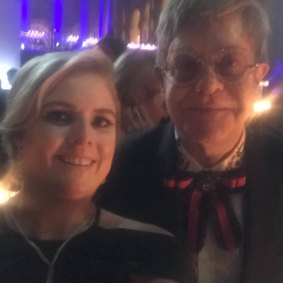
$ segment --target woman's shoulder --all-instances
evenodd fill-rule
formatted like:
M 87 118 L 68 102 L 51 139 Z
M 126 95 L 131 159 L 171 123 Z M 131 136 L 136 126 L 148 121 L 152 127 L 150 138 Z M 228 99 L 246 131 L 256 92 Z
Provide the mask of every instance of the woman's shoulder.
M 146 223 L 132 219 L 124 217 L 120 215 L 116 214 L 104 209 L 100 209 L 100 215 L 99 224 L 100 226 L 106 229 L 118 229 L 133 230 L 131 231 L 150 233 L 172 237 L 174 237 L 173 234 L 166 230 L 156 225 Z
M 81 253 L 83 253 L 84 245 L 89 258 L 92 254 L 95 260 L 102 255 L 103 261 L 103 265 L 107 266 L 108 270 L 116 269 L 118 264 L 121 270 L 130 270 L 130 274 L 142 274 L 156 278 L 165 278 L 174 280 L 178 279 L 183 267 L 184 257 L 182 246 L 171 233 L 157 226 L 122 217 L 102 208 L 100 218 L 99 225 L 95 225 L 84 234 L 86 235 L 81 235 L 77 242 Z M 98 261 L 94 265 L 99 266 Z
M 147 258 L 151 253 L 151 258 L 155 258 L 155 259 L 171 255 L 179 256 L 181 243 L 168 231 L 155 225 L 145 223 L 124 217 L 103 209 L 101 209 L 100 214 L 99 221 L 89 229 L 85 238 L 87 243 L 89 239 L 92 243 L 92 247 L 100 249 L 106 248 L 113 257 L 114 254 L 119 255 L 129 256 L 133 258 L 141 256 L 141 254 L 145 253 Z

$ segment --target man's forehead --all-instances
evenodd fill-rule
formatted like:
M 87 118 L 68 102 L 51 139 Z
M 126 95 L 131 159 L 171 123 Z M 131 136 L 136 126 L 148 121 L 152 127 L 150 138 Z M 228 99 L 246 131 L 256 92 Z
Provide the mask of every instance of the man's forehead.
M 250 52 L 254 52 L 252 41 L 245 30 L 239 17 L 230 17 L 225 16 L 218 19 L 212 20 L 205 19 L 188 26 L 176 34 L 169 46 L 168 53 L 172 52 L 176 52 L 178 50 L 195 49 L 205 53 L 216 52 L 214 51 L 229 47 L 246 49 Z

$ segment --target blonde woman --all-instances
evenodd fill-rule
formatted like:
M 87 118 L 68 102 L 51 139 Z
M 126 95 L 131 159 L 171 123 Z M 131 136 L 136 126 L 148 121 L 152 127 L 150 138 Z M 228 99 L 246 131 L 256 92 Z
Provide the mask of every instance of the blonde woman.
M 70 53 L 53 53 L 34 58 L 19 70 L 8 99 L 7 111 L 1 126 L 5 147 L 9 153 L 11 166 L 18 180 L 21 191 L 0 210 L 0 281 L 5 283 L 26 282 L 32 283 L 45 282 L 51 283 L 76 282 L 144 282 L 174 282 L 178 273 L 174 266 L 178 255 L 177 244 L 170 233 L 161 228 L 121 217 L 93 205 L 92 198 L 96 190 L 105 179 L 111 166 L 118 134 L 119 122 L 119 106 L 113 82 L 111 63 L 100 53 L 87 52 L 74 55 Z

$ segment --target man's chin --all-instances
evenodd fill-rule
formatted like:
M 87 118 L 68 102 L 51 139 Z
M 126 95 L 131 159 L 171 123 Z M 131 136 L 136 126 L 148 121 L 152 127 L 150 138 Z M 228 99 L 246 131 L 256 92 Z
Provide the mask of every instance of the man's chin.
M 188 125 L 184 125 L 180 133 L 182 137 L 186 140 L 189 140 L 194 143 L 203 143 L 209 144 L 218 143 L 224 141 L 229 135 L 230 137 L 231 130 L 231 126 L 227 125 L 228 126 L 219 126 L 217 127 L 213 126 L 209 126 L 209 124 L 205 124 L 207 125 L 200 125 L 196 126 Z

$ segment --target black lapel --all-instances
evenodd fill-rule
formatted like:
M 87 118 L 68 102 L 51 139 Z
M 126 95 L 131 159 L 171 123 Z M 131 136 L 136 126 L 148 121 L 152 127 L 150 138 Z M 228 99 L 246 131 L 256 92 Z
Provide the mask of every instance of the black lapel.
M 175 175 L 175 171 L 177 166 L 178 156 L 176 142 L 174 132 L 174 127 L 173 125 L 170 121 L 165 127 L 163 133 L 162 132 L 163 135 L 161 139 L 160 147 L 158 151 L 158 159 L 161 163 L 160 162 L 160 166 L 162 166 L 162 174 L 163 178 L 169 178 Z
M 171 122 L 166 125 L 162 134 L 160 145 L 158 152 L 158 159 L 162 168 L 161 175 L 162 180 L 161 181 L 163 185 L 162 188 L 163 202 L 168 204 L 166 206 L 166 211 L 162 211 L 168 220 L 168 228 L 178 239 L 184 240 L 185 232 L 185 216 L 186 214 L 184 210 L 185 208 L 185 201 L 186 201 L 180 191 L 173 191 L 167 188 L 164 184 L 165 179 L 174 178 L 177 169 L 178 157 L 178 153 L 174 131 L 174 127 Z
M 280 160 L 276 155 L 276 151 L 279 155 L 282 150 L 277 151 L 273 144 L 267 142 L 266 136 L 260 134 L 260 132 L 250 130 L 247 133 L 247 139 L 245 151 L 247 176 L 247 186 L 244 203 L 244 232 L 243 265 L 242 282 L 272 283 L 279 282 L 275 279 L 277 275 L 274 269 L 274 262 L 278 248 L 279 234 L 280 226 L 279 215 L 281 215 L 280 209 L 281 189 L 283 171 L 283 167 L 281 167 L 281 176 L 278 170 L 282 163 L 275 160 Z

